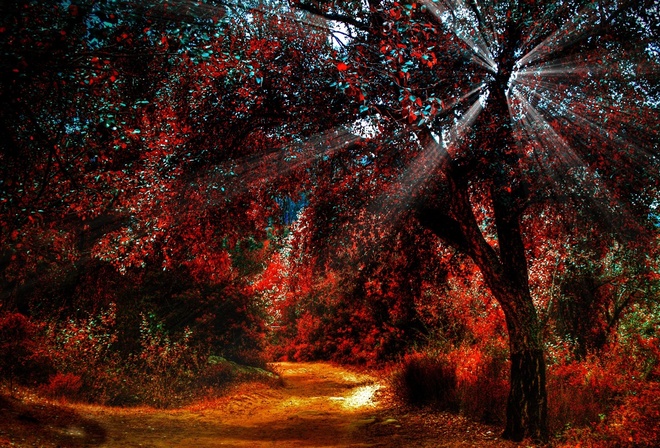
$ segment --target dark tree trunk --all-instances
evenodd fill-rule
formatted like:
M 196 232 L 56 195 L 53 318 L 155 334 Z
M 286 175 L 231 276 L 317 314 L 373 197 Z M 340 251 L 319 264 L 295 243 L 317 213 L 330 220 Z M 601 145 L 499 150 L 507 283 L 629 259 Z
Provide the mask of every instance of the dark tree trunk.
M 507 404 L 507 421 L 506 428 L 503 434 L 503 438 L 515 441 L 520 441 L 526 436 L 538 441 L 546 441 L 548 436 L 547 425 L 547 401 L 545 387 L 545 368 L 544 355 L 541 349 L 528 349 L 521 352 L 511 354 L 511 370 L 510 391 Z
M 503 438 L 518 441 L 526 437 L 541 441 L 547 440 L 547 398 L 545 384 L 545 365 L 540 325 L 527 283 L 527 268 L 520 230 L 516 220 L 514 225 L 498 223 L 500 255 L 488 244 L 480 233 L 468 200 L 466 190 L 453 191 L 455 203 L 463 203 L 464 216 L 459 216 L 454 212 L 452 217 L 437 209 L 422 209 L 418 215 L 420 222 L 449 244 L 468 254 L 478 266 L 489 289 L 504 311 L 508 331 L 511 363 L 509 396 L 507 406 L 507 421 Z
M 544 356 L 540 325 L 527 284 L 520 284 L 516 278 L 527 274 L 526 270 L 514 272 L 514 269 L 521 269 L 523 263 L 519 262 L 520 266 L 506 266 L 504 272 L 500 271 L 500 266 L 490 267 L 479 264 L 485 280 L 495 298 L 502 307 L 505 315 L 509 338 L 510 363 L 510 388 L 506 413 L 507 420 L 503 438 L 516 441 L 529 437 L 537 441 L 546 441 L 548 437 L 547 420 L 547 400 Z M 500 251 L 507 250 L 500 247 Z
M 493 148 L 497 168 L 492 175 L 491 195 L 499 247 L 499 260 L 504 275 L 492 275 L 485 269 L 490 277 L 486 281 L 505 313 L 509 335 L 511 366 L 510 389 L 507 406 L 507 423 L 502 437 L 520 442 L 526 436 L 538 441 L 547 441 L 547 397 L 545 379 L 545 366 L 541 328 L 529 289 L 528 268 L 520 223 L 520 217 L 527 201 L 527 193 L 521 181 L 518 149 L 513 138 L 506 95 L 509 74 L 506 70 L 494 88 L 488 118 L 496 131 Z
M 545 367 L 541 329 L 529 288 L 527 259 L 519 220 L 525 204 L 526 192 L 520 181 L 517 150 L 513 138 L 505 93 L 506 85 L 505 79 L 493 92 L 481 119 L 486 122 L 479 129 L 494 129 L 493 133 L 485 136 L 490 157 L 489 172 L 479 188 L 487 188 L 491 199 L 497 233 L 497 248 L 489 245 L 478 226 L 469 197 L 467 174 L 447 156 L 444 168 L 443 198 L 450 198 L 432 206 L 422 205 L 418 212 L 420 222 L 453 247 L 470 256 L 480 269 L 486 284 L 504 311 L 509 337 L 511 367 L 510 390 L 507 406 L 507 422 L 503 438 L 519 441 L 526 437 L 541 441 L 547 440 L 547 398 L 545 384 Z

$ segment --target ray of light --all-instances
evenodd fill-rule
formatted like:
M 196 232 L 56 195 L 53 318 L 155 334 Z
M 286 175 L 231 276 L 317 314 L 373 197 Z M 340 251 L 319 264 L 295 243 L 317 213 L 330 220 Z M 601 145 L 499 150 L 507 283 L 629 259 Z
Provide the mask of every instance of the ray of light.
M 595 210 L 602 216 L 609 216 L 613 210 L 622 215 L 626 214 L 625 206 L 620 202 L 615 200 L 599 177 L 575 151 L 563 136 L 558 134 L 537 109 L 526 99 L 521 95 L 517 97 L 524 110 L 523 118 L 518 122 L 518 126 L 522 126 L 524 132 L 530 136 L 530 141 L 539 143 L 534 146 L 536 163 L 540 170 L 553 180 L 550 184 L 554 189 L 557 196 L 568 194 L 588 200 L 591 208 Z M 580 194 L 586 191 L 586 195 Z
M 466 100 L 472 97 L 476 94 L 482 92 L 486 86 L 485 84 L 481 84 L 476 87 L 459 97 L 458 97 L 451 102 L 445 104 L 443 110 L 452 109 Z
M 487 52 L 493 61 L 494 60 L 493 56 L 496 49 L 498 40 L 494 25 L 498 21 L 496 20 L 492 2 L 482 6 L 482 2 L 474 1 L 474 6 L 478 11 L 483 21 L 477 31 L 486 45 Z
M 224 164 L 219 165 L 210 173 L 206 183 L 213 190 L 220 190 L 223 194 L 224 199 L 229 199 L 245 192 L 252 188 L 262 185 L 309 165 L 315 161 L 331 156 L 350 145 L 364 139 L 346 129 L 333 129 L 326 132 L 318 134 L 302 142 L 289 145 L 284 148 L 279 148 L 257 155 L 229 161 Z
M 468 129 L 472 126 L 483 109 L 484 99 L 480 96 L 470 106 L 454 123 L 439 140 L 431 139 L 422 146 L 418 139 L 410 144 L 420 145 L 421 149 L 399 176 L 380 194 L 371 200 L 355 203 L 356 208 L 362 210 L 355 219 L 355 223 L 346 226 L 346 233 L 339 236 L 337 241 L 348 241 L 348 231 L 353 231 L 358 222 L 366 231 L 370 249 L 358 255 L 360 262 L 353 265 L 355 269 L 360 269 L 361 263 L 369 263 L 375 259 L 381 242 L 392 235 L 400 226 L 401 218 L 408 210 L 414 198 L 420 191 L 425 182 L 433 175 L 437 169 L 446 159 L 450 146 L 452 151 L 459 151 L 455 147 L 459 146 L 462 138 Z M 483 85 L 477 87 L 454 101 L 449 107 L 454 107 L 483 90 Z M 365 222 L 370 224 L 365 227 Z
M 437 142 L 433 139 L 423 145 L 419 154 L 411 162 L 398 179 L 368 206 L 369 212 L 381 214 L 384 218 L 381 222 L 395 223 L 399 217 L 409 206 L 413 198 L 419 191 L 421 187 L 434 173 L 449 153 L 450 149 L 455 151 L 466 132 L 474 123 L 483 109 L 483 101 L 480 97 L 471 106 Z
M 369 249 L 356 255 L 359 259 L 358 263 L 353 264 L 353 269 L 359 270 L 362 266 L 375 260 L 381 242 L 392 235 L 401 226 L 401 218 L 407 212 L 415 197 L 420 191 L 423 185 L 447 159 L 450 150 L 459 151 L 455 147 L 460 146 L 462 138 L 468 129 L 472 126 L 483 109 L 483 100 L 480 96 L 471 106 L 452 126 L 441 139 L 437 140 L 433 138 L 423 144 L 418 140 L 414 143 L 421 146 L 419 152 L 395 181 L 390 184 L 384 191 L 372 200 L 358 206 L 361 211 L 355 219 L 363 225 L 369 223 L 366 237 L 369 242 Z M 346 233 L 339 236 L 338 241 L 347 241 L 349 229 L 354 229 L 355 224 L 346 226 Z
M 484 105 L 484 97 L 480 96 L 462 116 L 446 134 L 448 136 L 444 139 L 443 143 L 447 149 L 455 148 L 465 134 L 466 131 L 472 126 L 483 109 Z
M 588 133 L 604 142 L 614 143 L 618 146 L 629 148 L 631 153 L 636 153 L 639 162 L 644 164 L 644 158 L 651 156 L 650 152 L 634 141 L 630 141 L 630 136 L 624 137 L 615 133 L 610 129 L 613 121 L 625 126 L 629 124 L 618 117 L 626 115 L 631 119 L 633 126 L 650 136 L 658 134 L 658 130 L 652 129 L 635 122 L 636 113 L 612 109 L 620 104 L 613 99 L 609 102 L 607 97 L 600 97 L 597 104 L 593 100 L 592 113 L 599 118 L 599 114 L 606 114 L 610 124 L 606 127 L 598 121 L 577 113 L 561 102 L 566 92 L 553 83 L 545 83 L 535 83 L 533 88 L 526 87 L 525 92 L 531 97 L 536 98 L 539 103 L 543 102 L 548 104 L 542 108 L 551 112 L 548 107 L 553 106 L 557 111 L 556 115 L 560 116 L 576 126 L 584 133 Z M 588 102 L 583 99 L 582 104 L 588 106 Z
M 529 65 L 548 56 L 553 53 L 557 52 L 566 47 L 577 42 L 593 31 L 597 23 L 602 19 L 593 3 L 584 7 L 575 14 L 571 20 L 566 20 L 565 24 L 550 35 L 521 58 L 516 65 L 521 68 Z
M 437 18 L 439 22 L 447 27 L 473 51 L 473 61 L 493 73 L 497 73 L 497 65 L 494 60 L 484 37 L 479 30 L 475 28 L 472 24 L 467 23 L 466 19 L 460 19 L 466 8 L 461 0 L 447 0 L 436 2 L 429 0 L 422 0 L 422 2 L 433 15 Z M 476 31 L 471 34 L 470 31 Z
M 591 76 L 607 75 L 616 79 L 624 79 L 628 76 L 643 77 L 657 77 L 660 73 L 658 65 L 646 60 L 633 61 L 630 56 L 618 58 L 610 54 L 600 54 L 586 55 L 580 54 L 565 58 L 548 61 L 530 67 L 526 67 L 516 71 L 518 77 L 532 77 Z
M 370 231 L 371 249 L 360 255 L 362 260 L 372 260 L 375 256 L 379 242 L 391 236 L 401 226 L 401 219 L 408 210 L 415 197 L 420 191 L 425 182 L 432 176 L 440 165 L 446 161 L 450 147 L 460 146 L 461 140 L 466 131 L 472 126 L 483 109 L 483 101 L 480 97 L 471 106 L 454 124 L 451 129 L 446 132 L 444 138 L 437 141 L 433 138 L 423 144 L 417 141 L 421 148 L 418 154 L 396 180 L 372 201 L 366 204 L 362 208 L 366 213 L 368 219 L 374 222 Z
M 579 115 L 571 108 L 569 101 L 568 103 L 565 97 L 566 91 L 560 86 L 550 83 L 538 83 L 533 90 L 524 85 L 521 93 L 525 92 L 530 99 L 534 97 L 541 108 L 558 117 L 571 121 L 575 121 L 575 117 Z M 583 100 L 582 105 L 586 107 L 591 106 L 593 115 L 608 114 L 609 122 L 618 121 L 623 122 L 617 119 L 612 106 L 618 103 L 614 101 L 610 102 L 605 99 L 600 99 L 598 104 L 592 101 Z M 602 126 L 593 123 L 598 127 L 598 131 L 604 135 L 608 135 L 610 131 Z M 635 117 L 632 113 L 628 116 Z
M 609 69 L 601 64 L 582 64 L 576 65 L 575 62 L 566 62 L 560 62 L 527 68 L 517 71 L 517 76 L 521 78 L 526 77 L 540 77 L 569 76 L 574 76 L 597 75 L 605 73 L 609 71 Z
M 413 197 L 434 172 L 448 154 L 448 150 L 456 147 L 468 129 L 472 126 L 483 109 L 483 99 L 480 95 L 452 126 L 439 139 L 423 146 L 418 155 L 410 162 L 408 166 L 399 177 L 375 199 L 364 207 L 370 213 L 383 215 L 381 223 L 386 222 L 395 223 L 399 217 L 409 206 Z M 466 100 L 483 91 L 484 86 L 480 85 L 462 96 L 456 99 L 451 104 L 445 105 L 445 110 L 456 107 Z
M 366 265 L 375 261 L 381 246 L 381 242 L 391 237 L 401 226 L 402 218 L 409 209 L 416 195 L 420 192 L 423 185 L 447 159 L 449 152 L 459 151 L 463 137 L 468 129 L 472 126 L 483 109 L 483 98 L 479 97 L 471 106 L 444 134 L 443 138 L 437 140 L 433 138 L 423 144 L 418 140 L 414 143 L 421 146 L 419 152 L 395 181 L 390 184 L 383 192 L 372 200 L 358 205 L 359 212 L 353 224 L 345 226 L 346 230 L 339 236 L 338 241 L 348 241 L 349 232 L 354 232 L 357 222 L 366 232 L 365 238 L 368 242 L 367 249 L 360 253 L 356 253 L 357 261 L 350 266 L 355 272 L 348 273 L 354 275 Z

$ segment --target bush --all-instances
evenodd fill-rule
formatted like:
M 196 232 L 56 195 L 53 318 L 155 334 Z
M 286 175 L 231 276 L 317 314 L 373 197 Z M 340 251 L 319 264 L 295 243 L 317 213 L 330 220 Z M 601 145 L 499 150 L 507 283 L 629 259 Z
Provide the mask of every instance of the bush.
M 165 330 L 161 322 L 155 319 L 153 315 L 147 316 L 143 314 L 140 329 L 140 340 L 141 350 L 139 354 L 130 358 L 127 364 L 127 372 L 130 376 L 130 385 L 135 397 L 139 402 L 162 408 L 179 405 L 187 401 L 196 378 L 196 373 L 199 369 L 199 357 L 189 343 L 193 332 L 186 328 L 178 340 L 173 339 Z
M 43 385 L 40 389 L 44 395 L 54 398 L 60 398 L 77 399 L 82 385 L 82 381 L 81 376 L 70 373 L 57 373 L 51 377 L 47 384 Z
M 594 426 L 603 419 L 616 395 L 616 381 L 603 365 L 595 357 L 590 357 L 585 360 L 550 366 L 547 373 L 548 407 L 549 428 L 555 432 L 571 427 Z
M 23 384 L 38 383 L 44 381 L 53 370 L 51 361 L 42 348 L 38 332 L 39 328 L 21 313 L 3 313 L 0 317 L 0 378 L 9 379 L 11 389 L 15 380 Z
M 457 411 L 475 420 L 487 423 L 502 423 L 505 418 L 506 402 L 508 395 L 508 365 L 505 353 L 491 348 L 490 353 L 478 347 L 470 347 L 464 346 L 435 356 L 427 353 L 414 353 L 405 357 L 400 368 L 392 376 L 392 385 L 395 395 L 411 405 L 430 405 L 442 410 Z
M 450 352 L 449 356 L 456 368 L 457 376 L 457 392 L 461 413 L 477 421 L 488 423 L 501 423 L 505 421 L 506 406 L 509 388 L 509 366 L 506 350 L 494 345 L 483 348 L 478 346 L 464 346 Z
M 435 357 L 422 353 L 414 353 L 405 356 L 401 368 L 393 374 L 392 384 L 395 394 L 408 403 L 414 405 L 431 405 L 440 409 L 454 411 L 458 409 L 457 392 L 457 381 L 455 369 L 442 357 Z
M 660 446 L 660 383 L 654 382 L 648 382 L 646 388 L 637 394 L 626 397 L 621 405 L 614 409 L 609 419 L 605 433 L 619 445 L 643 446 Z
M 657 339 L 634 338 L 606 346 L 598 355 L 592 354 L 581 360 L 571 360 L 569 356 L 559 357 L 548 369 L 549 424 L 551 429 L 558 433 L 560 440 L 570 446 L 580 444 L 588 446 L 644 447 L 649 446 L 660 446 L 660 431 L 657 424 L 660 419 L 660 386 L 657 381 L 658 349 L 654 343 Z

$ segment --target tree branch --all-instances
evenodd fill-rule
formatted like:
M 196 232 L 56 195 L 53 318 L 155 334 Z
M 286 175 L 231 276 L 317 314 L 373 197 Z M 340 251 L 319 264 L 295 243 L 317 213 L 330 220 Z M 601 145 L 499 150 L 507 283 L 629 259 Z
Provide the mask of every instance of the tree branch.
M 354 27 L 363 31 L 371 31 L 369 26 L 356 19 L 353 17 L 347 15 L 327 12 L 324 12 L 315 6 L 307 4 L 301 3 L 297 3 L 295 8 L 302 10 L 330 21 L 334 21 L 343 23 Z
M 448 216 L 437 209 L 424 208 L 417 211 L 417 218 L 422 225 L 430 230 L 436 235 L 448 244 L 452 246 L 459 251 L 466 254 L 470 253 L 468 241 L 459 224 L 456 220 Z

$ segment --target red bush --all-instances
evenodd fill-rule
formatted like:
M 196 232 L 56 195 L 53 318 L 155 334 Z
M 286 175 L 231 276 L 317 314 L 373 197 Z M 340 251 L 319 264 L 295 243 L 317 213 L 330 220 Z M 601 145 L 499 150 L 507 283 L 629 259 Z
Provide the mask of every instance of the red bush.
M 456 367 L 458 395 L 460 403 L 460 409 L 463 414 L 476 420 L 488 423 L 500 423 L 504 421 L 509 387 L 508 380 L 508 365 L 506 352 L 493 345 L 485 348 L 477 346 L 464 346 L 454 350 L 448 355 Z
M 0 378 L 7 378 L 11 384 L 16 380 L 24 384 L 44 381 L 52 370 L 50 358 L 43 352 L 38 333 L 38 327 L 25 316 L 19 313 L 2 313 L 0 317 Z
M 54 398 L 77 398 L 82 385 L 82 381 L 81 376 L 70 373 L 58 373 L 50 378 L 49 382 L 41 387 L 41 389 L 43 394 Z
M 441 353 L 433 355 L 425 353 L 414 353 L 405 357 L 400 368 L 392 377 L 392 386 L 399 397 L 412 404 L 429 404 L 444 410 L 457 410 L 473 419 L 488 423 L 500 423 L 504 421 L 506 401 L 508 394 L 508 366 L 505 354 L 491 347 L 489 351 L 474 346 L 455 348 L 447 353 Z
M 605 433 L 622 446 L 626 445 L 637 446 L 660 446 L 660 382 L 649 382 L 644 390 L 637 394 L 626 397 L 621 405 L 614 409 L 611 415 Z

